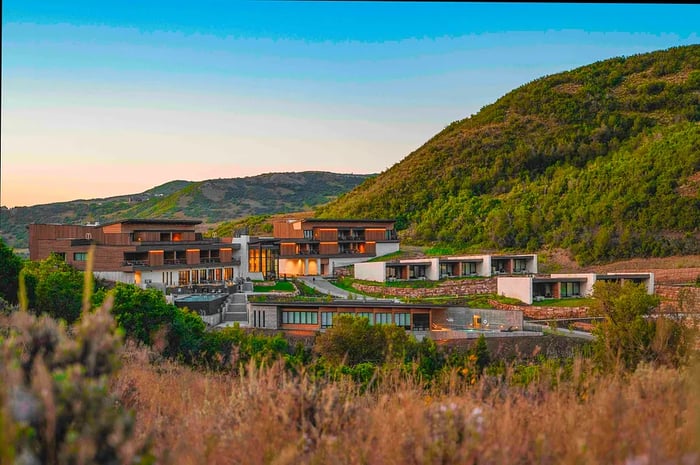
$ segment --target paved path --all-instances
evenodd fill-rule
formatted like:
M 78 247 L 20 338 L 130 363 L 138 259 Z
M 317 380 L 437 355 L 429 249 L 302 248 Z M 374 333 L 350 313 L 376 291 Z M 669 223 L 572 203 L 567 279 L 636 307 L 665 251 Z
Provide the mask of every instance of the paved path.
M 337 298 L 363 300 L 380 300 L 380 299 L 346 291 L 332 284 L 323 278 L 318 276 L 310 277 L 312 276 L 302 276 L 297 278 L 308 286 L 313 288 L 322 293 L 330 295 Z

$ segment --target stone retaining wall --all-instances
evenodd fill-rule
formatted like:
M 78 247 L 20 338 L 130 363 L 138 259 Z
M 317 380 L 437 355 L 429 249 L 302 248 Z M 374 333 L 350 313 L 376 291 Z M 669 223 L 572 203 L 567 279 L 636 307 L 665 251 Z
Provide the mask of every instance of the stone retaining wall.
M 662 300 L 660 307 L 660 312 L 676 312 L 681 310 L 680 305 L 681 296 L 683 301 L 683 311 L 690 313 L 700 313 L 700 287 L 663 285 L 655 285 L 655 292 Z
M 536 320 L 541 320 L 561 318 L 579 318 L 588 317 L 589 307 L 547 307 L 524 305 L 514 305 L 506 304 L 493 300 L 489 300 L 489 303 L 497 309 L 516 311 L 522 311 L 524 316 Z
M 483 279 L 476 279 L 454 280 L 442 282 L 436 287 L 428 288 L 404 288 L 354 283 L 353 287 L 364 293 L 379 294 L 386 296 L 404 298 L 417 298 L 447 296 L 460 296 L 478 294 L 494 294 L 497 292 L 496 281 L 494 278 L 485 278 Z

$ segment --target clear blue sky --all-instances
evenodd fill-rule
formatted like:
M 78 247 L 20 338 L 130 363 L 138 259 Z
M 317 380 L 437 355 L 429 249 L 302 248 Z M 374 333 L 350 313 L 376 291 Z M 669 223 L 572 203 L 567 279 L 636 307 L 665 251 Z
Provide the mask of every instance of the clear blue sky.
M 535 4 L 312 2 L 41 1 L 4 0 L 2 10 L 2 205 L 15 206 L 138 192 L 173 179 L 195 180 L 245 176 L 274 171 L 324 170 L 359 173 L 380 172 L 402 159 L 449 123 L 472 114 L 514 88 L 541 76 L 563 71 L 603 59 L 699 42 L 700 7 L 696 5 L 626 4 Z

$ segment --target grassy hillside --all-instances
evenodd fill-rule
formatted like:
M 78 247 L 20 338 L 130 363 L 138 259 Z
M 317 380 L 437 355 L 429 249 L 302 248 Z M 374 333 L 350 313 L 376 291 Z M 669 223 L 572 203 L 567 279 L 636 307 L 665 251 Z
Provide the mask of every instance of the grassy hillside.
M 489 248 L 535 250 L 544 246 L 568 247 L 583 264 L 625 257 L 699 253 L 700 247 L 700 46 L 689 46 L 625 58 L 616 58 L 533 81 L 513 91 L 471 117 L 453 123 L 399 163 L 345 195 L 318 210 L 319 217 L 397 217 L 405 239 L 420 244 L 436 243 L 464 250 Z
M 253 215 L 280 213 L 306 210 L 331 200 L 337 196 L 352 189 L 366 179 L 367 175 L 338 174 L 325 172 L 301 172 L 297 173 L 271 173 L 251 177 L 207 180 L 199 182 L 173 181 L 141 193 L 103 199 L 83 200 L 0 210 L 0 233 L 9 245 L 15 247 L 27 247 L 26 225 L 30 223 L 62 223 L 77 224 L 97 221 L 104 222 L 128 218 L 195 218 L 210 223 L 215 223 Z

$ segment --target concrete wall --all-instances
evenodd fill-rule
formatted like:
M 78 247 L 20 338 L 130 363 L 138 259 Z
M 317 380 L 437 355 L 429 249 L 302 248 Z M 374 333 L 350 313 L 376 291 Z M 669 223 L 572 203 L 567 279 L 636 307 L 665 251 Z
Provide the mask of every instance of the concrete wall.
M 376 242 L 376 256 L 381 256 L 385 255 L 399 251 L 400 245 L 398 242 L 393 243 L 389 242 L 390 243 L 384 242 Z
M 527 304 L 532 304 L 533 300 L 532 290 L 533 286 L 533 279 L 530 277 L 497 277 L 497 292 L 499 295 L 518 299 Z
M 440 279 L 440 273 L 439 258 L 421 258 L 419 259 L 408 259 L 400 260 L 400 263 L 404 265 L 429 262 L 429 264 L 426 268 L 426 279 L 436 281 Z
M 354 277 L 357 279 L 380 282 L 384 282 L 386 275 L 386 262 L 366 262 L 364 263 L 358 263 L 354 265 Z
M 248 319 L 249 325 L 253 326 L 254 321 L 256 323 L 254 327 L 270 329 L 279 329 L 278 316 L 279 311 L 277 306 L 264 305 L 257 305 L 254 303 L 248 303 Z
M 448 307 L 447 312 L 447 326 L 453 329 L 464 329 L 470 327 L 473 321 L 473 315 L 479 315 L 483 325 L 490 329 L 506 329 L 510 327 L 523 329 L 523 314 L 522 311 L 490 309 L 476 309 L 465 307 Z

